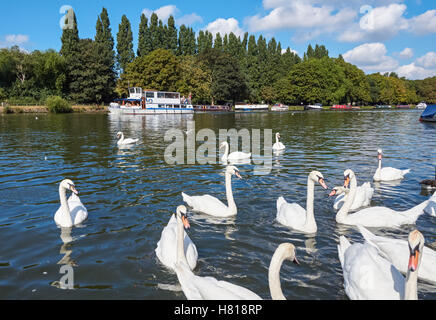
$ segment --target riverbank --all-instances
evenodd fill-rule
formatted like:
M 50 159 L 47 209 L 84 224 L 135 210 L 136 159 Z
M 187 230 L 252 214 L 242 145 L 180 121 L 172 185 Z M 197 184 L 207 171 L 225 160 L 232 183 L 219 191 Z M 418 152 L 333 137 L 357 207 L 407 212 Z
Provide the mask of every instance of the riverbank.
M 4 107 L 0 106 L 0 114 L 10 114 L 33 113 L 49 113 L 47 106 L 10 106 Z M 73 105 L 72 107 L 74 113 L 108 113 L 108 106 L 90 105 Z

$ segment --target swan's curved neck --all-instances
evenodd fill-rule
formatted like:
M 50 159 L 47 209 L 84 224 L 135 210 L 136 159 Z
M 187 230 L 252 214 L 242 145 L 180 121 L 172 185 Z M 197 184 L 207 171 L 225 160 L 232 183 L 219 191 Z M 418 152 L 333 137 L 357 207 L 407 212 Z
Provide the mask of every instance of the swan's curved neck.
M 177 212 L 176 216 L 177 224 L 177 260 L 180 264 L 180 262 L 188 264 L 185 253 L 184 248 L 184 228 L 182 220 L 179 214 Z
M 268 275 L 270 292 L 271 296 L 273 300 L 287 300 L 284 296 L 281 288 L 280 277 L 280 270 L 283 262 L 287 257 L 284 249 L 280 248 L 277 249 L 272 258 L 270 263 Z M 294 260 L 295 256 L 289 258 L 290 260 Z
M 233 197 L 231 181 L 231 175 L 230 173 L 226 173 L 225 175 L 226 193 L 226 194 L 228 205 L 229 208 L 232 213 L 235 214 L 237 213 L 237 208 Z
M 309 175 L 307 182 L 307 189 L 306 210 L 306 219 L 305 226 L 315 226 L 316 228 L 316 222 L 314 216 L 314 186 L 315 188 L 314 182 Z
M 276 135 L 276 143 L 280 142 L 279 141 L 278 135 Z
M 411 272 L 410 269 L 407 273 L 405 285 L 405 295 L 404 299 L 407 300 L 418 300 L 417 286 L 418 274 L 418 270 L 415 270 L 415 272 Z
M 125 134 L 121 133 L 120 139 L 117 141 L 120 142 L 124 141 L 124 135 Z
M 222 159 L 227 159 L 228 157 L 229 151 L 229 147 L 228 143 L 225 143 L 225 151 L 223 156 Z
M 378 170 L 381 170 L 382 166 L 382 162 L 381 158 L 379 158 L 378 163 Z
M 355 176 L 354 175 L 351 179 L 350 184 L 350 191 L 346 197 L 345 203 L 343 205 L 336 215 L 336 220 L 338 223 L 342 223 L 346 218 L 355 198 L 357 187 L 357 180 Z
M 62 216 L 70 222 L 72 226 L 72 220 L 68 203 L 66 195 L 66 190 L 64 187 L 60 186 L 59 187 L 59 193 L 61 206 L 61 210 Z

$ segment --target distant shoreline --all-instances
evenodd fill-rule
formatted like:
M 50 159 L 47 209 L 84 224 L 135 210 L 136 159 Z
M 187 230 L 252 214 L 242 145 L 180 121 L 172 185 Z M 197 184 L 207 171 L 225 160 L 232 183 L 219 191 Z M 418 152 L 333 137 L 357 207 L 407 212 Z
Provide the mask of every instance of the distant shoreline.
M 27 113 L 49 113 L 48 108 L 45 106 L 8 106 L 8 112 L 5 112 L 5 107 L 0 106 L 0 114 L 20 114 Z M 73 113 L 108 113 L 109 111 L 107 106 L 87 105 L 72 105 Z

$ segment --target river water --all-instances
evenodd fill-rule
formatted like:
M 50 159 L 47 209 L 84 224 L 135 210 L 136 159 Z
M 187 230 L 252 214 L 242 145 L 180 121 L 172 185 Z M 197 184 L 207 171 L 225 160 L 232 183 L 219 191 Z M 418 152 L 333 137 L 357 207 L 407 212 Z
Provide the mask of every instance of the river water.
M 363 240 L 356 228 L 336 224 L 332 198 L 328 198 L 328 190 L 315 186 L 315 217 L 318 227 L 317 235 L 303 235 L 275 222 L 277 198 L 283 195 L 288 202 L 296 202 L 305 207 L 307 174 L 314 169 L 321 171 L 329 187 L 342 184 L 344 170 L 351 167 L 357 175 L 359 185 L 371 180 L 377 166 L 377 147 L 384 151 L 383 165 L 412 170 L 400 184 L 376 184 L 372 204 L 405 211 L 427 199 L 429 194 L 420 189 L 419 180 L 433 178 L 436 162 L 436 124 L 419 123 L 419 112 L 414 110 L 378 111 L 340 111 L 233 114 L 156 115 L 122 117 L 100 114 L 38 115 L 0 115 L 0 242 L 0 299 L 186 299 L 177 285 L 177 277 L 159 262 L 154 251 L 162 230 L 177 206 L 182 204 L 181 191 L 191 195 L 211 194 L 225 201 L 224 166 L 220 164 L 168 165 L 164 160 L 164 152 L 169 143 L 164 141 L 165 132 L 173 128 L 186 130 L 188 121 L 195 121 L 196 131 L 208 127 L 218 134 L 219 129 L 273 129 L 273 133 L 279 131 L 287 151 L 273 158 L 272 171 L 265 175 L 254 175 L 253 164 L 238 165 L 243 179 L 233 179 L 232 187 L 239 214 L 234 218 L 218 221 L 203 215 L 190 212 L 191 229 L 189 235 L 197 247 L 199 258 L 195 273 L 202 276 L 210 276 L 244 286 L 269 300 L 268 267 L 274 250 L 281 242 L 292 242 L 296 247 L 300 266 L 285 261 L 281 271 L 282 290 L 288 299 L 347 299 L 343 287 L 342 270 L 338 259 L 337 248 L 339 236 L 344 235 L 352 242 Z M 59 206 L 58 184 L 64 177 L 74 181 L 89 215 L 84 225 L 62 233 L 52 219 Z M 436 239 L 436 219 L 426 214 L 420 217 L 416 225 L 425 237 L 427 245 L 434 248 Z M 74 290 L 60 290 L 60 267 L 70 264 L 74 271 Z M 370 229 L 376 234 L 406 239 L 408 234 L 415 226 L 411 225 L 396 229 Z M 122 130 L 126 136 L 140 138 L 139 143 L 131 148 L 117 148 L 115 134 Z M 419 282 L 419 299 L 436 299 L 436 286 Z

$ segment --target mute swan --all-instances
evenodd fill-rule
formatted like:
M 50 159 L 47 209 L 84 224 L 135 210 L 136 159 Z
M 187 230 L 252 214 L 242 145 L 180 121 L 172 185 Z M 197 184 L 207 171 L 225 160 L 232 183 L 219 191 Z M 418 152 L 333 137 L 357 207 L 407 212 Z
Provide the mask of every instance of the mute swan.
M 183 292 L 188 300 L 262 300 L 260 296 L 250 290 L 240 286 L 208 276 L 206 277 L 196 276 L 189 268 L 183 248 L 184 248 L 182 232 L 183 226 L 179 226 L 179 232 L 177 238 L 177 257 L 178 261 L 175 268 L 177 276 Z M 269 281 L 270 292 L 273 299 L 285 299 L 282 292 L 279 277 L 281 265 L 285 259 L 291 260 L 298 264 L 295 254 L 295 247 L 289 243 L 284 243 L 277 248 L 273 256 L 270 264 L 268 277 Z M 186 212 L 186 206 L 180 206 L 182 212 Z
M 277 131 L 276 136 L 276 141 L 273 146 L 272 149 L 275 151 L 284 150 L 285 148 L 285 147 L 283 143 L 279 141 L 280 137 L 280 135 Z
M 209 195 L 195 196 L 190 196 L 182 192 L 183 201 L 185 202 L 195 211 L 218 217 L 224 217 L 235 216 L 237 213 L 237 208 L 233 196 L 231 182 L 231 176 L 235 175 L 239 178 L 241 178 L 239 171 L 235 166 L 227 166 L 225 174 L 226 195 L 227 197 L 228 206 L 215 197 Z
M 421 181 L 420 183 L 422 188 L 425 189 L 430 189 L 428 190 L 436 189 L 436 166 L 435 169 L 435 179 L 426 179 Z
M 83 204 L 78 196 L 78 192 L 75 187 L 74 183 L 70 179 L 65 179 L 60 183 L 59 188 L 59 193 L 61 206 L 56 212 L 54 218 L 57 225 L 61 227 L 67 228 L 78 225 L 87 219 L 88 214 L 87 210 Z M 68 190 L 72 191 L 72 195 L 70 197 L 67 202 L 66 191 Z
M 336 222 L 349 225 L 361 225 L 369 227 L 397 227 L 404 224 L 414 224 L 420 215 L 424 213 L 424 208 L 428 205 L 429 199 L 411 209 L 402 212 L 393 210 L 386 207 L 379 207 L 381 206 L 366 208 L 358 211 L 352 214 L 348 214 L 355 197 L 357 184 L 353 170 L 347 169 L 344 173 L 345 180 L 344 185 L 346 188 L 350 183 L 350 191 L 347 199 L 336 215 Z
M 420 267 L 422 256 L 422 252 L 424 245 L 424 238 L 418 230 L 415 230 L 410 233 L 408 238 L 409 252 L 407 272 L 406 280 L 402 275 L 388 260 L 380 256 L 376 247 L 366 242 L 364 244 L 358 243 L 351 245 L 349 241 L 343 236 L 340 237 L 340 243 L 338 246 L 338 253 L 343 272 L 345 292 L 350 299 L 355 300 L 364 300 L 368 299 L 377 300 L 418 300 L 417 287 L 418 271 Z M 403 260 L 403 265 L 407 262 Z
M 378 148 L 378 167 L 374 175 L 373 180 L 376 181 L 387 181 L 398 180 L 403 179 L 406 174 L 410 172 L 410 169 L 402 170 L 390 167 L 381 167 L 382 154 L 382 150 Z
M 119 139 L 117 143 L 118 145 L 122 145 L 133 144 L 140 140 L 139 139 L 135 139 L 129 138 L 125 139 L 124 136 L 125 135 L 121 132 L 118 132 L 116 137 Z
M 233 152 L 229 154 L 229 145 L 227 141 L 223 141 L 225 142 L 221 143 L 220 148 L 225 147 L 225 150 L 224 154 L 221 159 L 223 161 L 229 160 L 230 161 L 235 160 L 246 159 L 251 157 L 251 153 L 239 152 L 240 151 L 234 152 Z
M 177 207 L 176 215 L 173 214 L 167 226 L 163 230 L 155 251 L 158 258 L 163 264 L 174 271 L 175 265 L 177 261 L 177 242 L 178 230 L 182 229 L 184 236 L 184 250 L 187 257 L 188 264 L 191 270 L 195 269 L 197 263 L 198 255 L 197 249 L 195 245 L 187 234 L 179 225 L 188 227 L 186 211 L 182 214 L 181 207 Z
M 408 257 L 409 252 L 408 247 L 408 242 L 405 240 L 376 236 L 363 226 L 357 226 L 360 232 L 366 241 L 374 246 L 378 249 L 380 254 L 388 260 L 403 274 L 407 273 L 407 266 L 405 262 Z M 424 280 L 436 283 L 436 274 L 434 268 L 436 264 L 436 251 L 424 246 L 422 253 L 422 262 L 418 274 L 418 278 Z
M 430 197 L 428 205 L 424 208 L 424 212 L 431 215 L 432 216 L 436 217 L 436 190 L 433 195 Z
M 302 208 L 298 203 L 287 203 L 283 197 L 279 197 L 277 201 L 277 213 L 276 220 L 283 225 L 287 226 L 299 231 L 306 233 L 316 233 L 317 227 L 314 215 L 314 190 L 315 182 L 318 182 L 324 189 L 328 189 L 324 181 L 323 175 L 318 171 L 312 171 L 309 175 L 307 181 L 307 194 L 306 209 Z
M 374 192 L 374 190 L 368 181 L 357 188 L 355 198 L 351 206 L 350 210 L 355 210 L 361 207 L 369 206 Z M 336 211 L 341 208 L 345 202 L 347 198 L 349 193 L 349 189 L 346 189 L 342 187 L 335 187 L 329 195 L 330 196 L 337 195 L 333 206 Z

